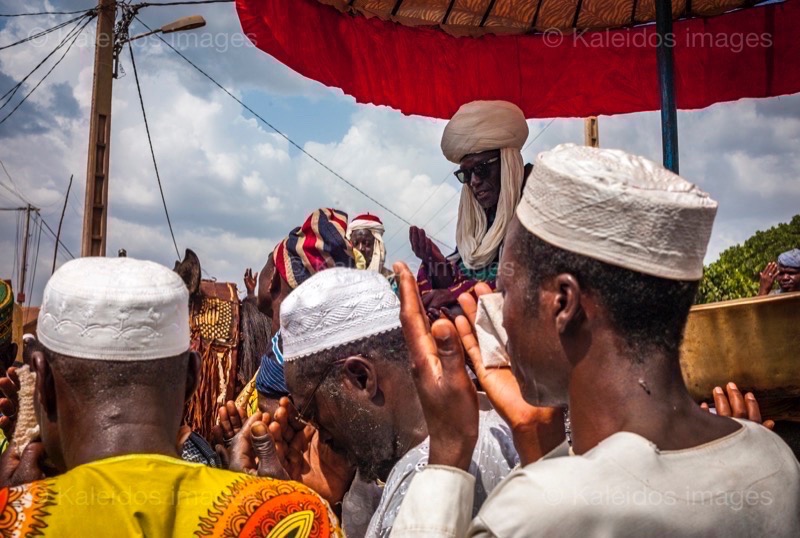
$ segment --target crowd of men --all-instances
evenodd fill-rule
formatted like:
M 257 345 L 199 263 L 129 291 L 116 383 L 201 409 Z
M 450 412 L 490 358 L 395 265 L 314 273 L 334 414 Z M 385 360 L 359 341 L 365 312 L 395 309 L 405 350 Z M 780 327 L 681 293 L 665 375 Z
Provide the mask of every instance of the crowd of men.
M 800 462 L 761 416 L 755 397 L 731 383 L 709 395 L 713 406 L 696 404 L 685 387 L 678 359 L 684 328 L 698 288 L 718 203 L 697 187 L 649 160 L 620 151 L 563 144 L 540 154 L 531 166 L 520 155 L 529 132 L 521 110 L 509 102 L 477 102 L 464 105 L 446 126 L 442 142 L 443 156 L 460 166 L 455 175 L 462 184 L 455 253 L 446 257 L 423 229 L 411 228 L 409 240 L 422 265 L 415 276 L 404 262 L 388 267 L 381 218 L 368 213 L 351 220 L 339 209 L 318 208 L 273 249 L 260 273 L 244 275 L 249 298 L 271 327 L 259 368 L 237 399 L 219 406 L 214 434 L 207 440 L 182 426 L 185 405 L 202 380 L 201 356 L 190 349 L 189 290 L 179 274 L 156 263 L 128 258 L 83 258 L 63 264 L 45 286 L 36 335 L 24 344 L 24 366 L 9 369 L 0 383 L 0 426 L 11 440 L 0 462 L 0 535 L 31 535 L 368 537 L 739 535 L 800 536 Z M 761 294 L 800 292 L 800 249 L 784 253 L 761 274 Z M 2 348 L 5 368 L 13 350 Z

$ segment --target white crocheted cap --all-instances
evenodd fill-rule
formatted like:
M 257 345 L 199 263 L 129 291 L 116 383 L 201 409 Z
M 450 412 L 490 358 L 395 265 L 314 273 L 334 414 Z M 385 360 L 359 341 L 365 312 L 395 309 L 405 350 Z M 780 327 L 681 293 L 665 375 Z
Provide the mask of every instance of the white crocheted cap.
M 563 144 L 539 154 L 517 210 L 517 217 L 527 230 L 554 246 L 616 266 L 658 277 L 676 280 L 699 280 L 703 274 L 703 262 L 717 209 L 717 202 L 697 187 L 652 161 L 617 150 Z
M 176 356 L 189 350 L 190 340 L 188 291 L 184 283 L 176 273 L 157 263 L 129 258 L 86 257 L 68 262 L 56 271 L 46 286 L 38 319 L 38 338 L 45 347 L 52 351 L 69 357 L 113 361 L 142 361 Z
M 377 272 L 345 268 L 332 268 L 317 273 L 299 286 L 282 302 L 280 309 L 280 321 L 284 361 L 290 361 L 365 338 L 400 328 L 400 303 L 385 277 Z

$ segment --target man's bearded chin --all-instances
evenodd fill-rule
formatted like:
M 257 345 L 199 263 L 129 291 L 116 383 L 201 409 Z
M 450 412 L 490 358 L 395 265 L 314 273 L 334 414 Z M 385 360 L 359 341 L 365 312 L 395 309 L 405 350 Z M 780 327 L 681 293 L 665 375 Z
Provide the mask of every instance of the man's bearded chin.
M 350 462 L 358 471 L 360 478 L 365 481 L 373 482 L 377 480 L 386 481 L 393 467 L 408 450 L 408 448 L 402 447 L 398 435 L 393 434 L 376 439 L 374 443 L 367 443 L 360 445 L 357 451 L 348 455 Z M 370 436 L 361 436 L 360 439 L 368 439 Z

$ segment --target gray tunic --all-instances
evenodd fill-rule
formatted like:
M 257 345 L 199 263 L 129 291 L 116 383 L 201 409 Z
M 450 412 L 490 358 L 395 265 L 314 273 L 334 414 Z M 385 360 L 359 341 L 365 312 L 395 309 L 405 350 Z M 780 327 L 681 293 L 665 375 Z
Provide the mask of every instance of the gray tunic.
M 510 429 L 494 410 L 480 411 L 480 424 L 479 435 L 468 472 L 475 477 L 475 491 L 472 513 L 475 516 L 490 493 L 519 463 L 519 458 L 514 445 Z M 429 454 L 429 438 L 406 453 L 393 468 L 387 480 L 379 505 L 370 522 L 367 536 L 384 538 L 389 536 L 392 526 L 414 476 L 426 467 Z

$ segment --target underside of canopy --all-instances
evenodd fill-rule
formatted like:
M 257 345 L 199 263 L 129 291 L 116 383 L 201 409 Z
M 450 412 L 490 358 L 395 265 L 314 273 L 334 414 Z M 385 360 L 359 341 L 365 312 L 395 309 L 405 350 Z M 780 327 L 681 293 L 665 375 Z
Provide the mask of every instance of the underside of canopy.
M 656 110 L 661 108 L 655 46 L 660 39 L 653 24 L 607 30 L 533 33 L 458 38 L 436 26 L 405 26 L 377 16 L 365 17 L 358 9 L 390 2 L 355 0 L 346 13 L 320 0 L 237 0 L 237 9 L 244 32 L 256 46 L 299 73 L 351 95 L 359 102 L 390 106 L 407 114 L 449 118 L 465 102 L 481 99 L 504 99 L 518 104 L 528 118 L 574 117 Z M 679 109 L 694 109 L 747 97 L 768 97 L 800 92 L 800 0 L 791 0 L 736 11 L 713 17 L 675 20 L 673 32 L 675 67 L 674 88 Z M 570 0 L 583 6 L 577 11 L 579 20 L 602 2 Z M 723 0 L 692 0 L 691 5 L 729 5 Z M 399 13 L 416 2 L 394 0 Z M 507 3 L 496 0 L 490 15 Z M 480 3 L 455 0 L 453 6 Z M 687 4 L 675 0 L 681 14 Z M 542 0 L 543 8 L 557 0 Z
M 480 36 L 486 33 L 505 34 L 519 34 L 535 32 L 615 28 L 655 21 L 655 0 L 317 0 L 321 3 L 331 5 L 343 12 L 388 20 L 410 26 L 436 26 L 454 35 Z M 736 8 L 751 7 L 765 0 L 672 0 L 673 18 L 716 16 Z

